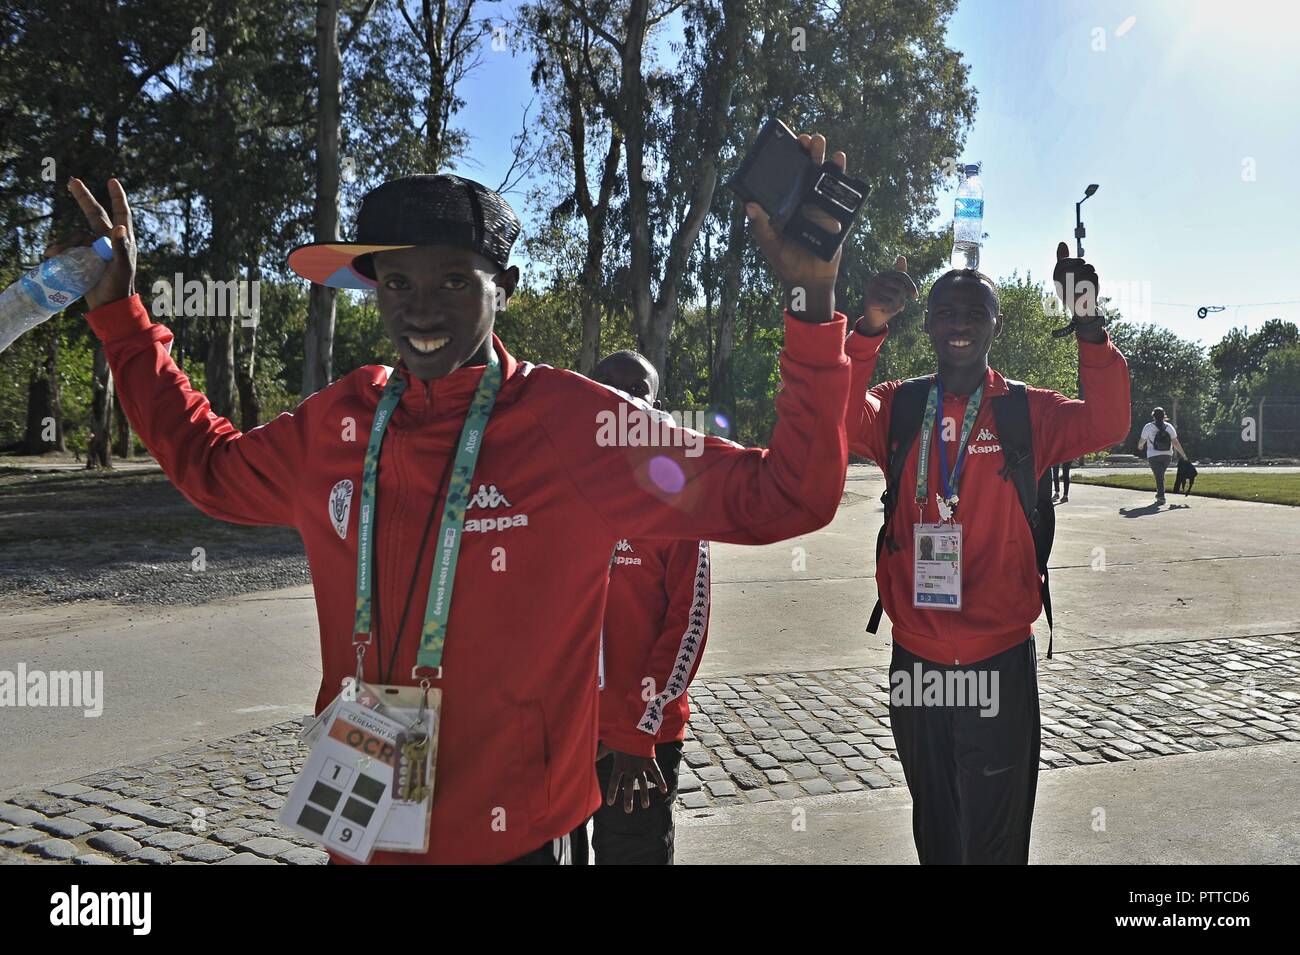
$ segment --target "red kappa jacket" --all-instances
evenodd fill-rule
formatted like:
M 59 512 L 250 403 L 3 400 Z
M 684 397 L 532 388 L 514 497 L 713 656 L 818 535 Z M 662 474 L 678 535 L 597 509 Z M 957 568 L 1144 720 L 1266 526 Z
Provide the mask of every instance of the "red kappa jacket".
M 375 852 L 373 863 L 497 863 L 523 855 L 576 828 L 601 802 L 594 767 L 598 718 L 597 665 L 611 550 L 619 539 L 708 539 L 759 545 L 809 532 L 830 522 L 842 495 L 847 459 L 844 418 L 851 371 L 844 353 L 845 316 L 828 323 L 814 326 L 787 315 L 777 422 L 769 449 L 748 449 L 711 436 L 697 455 L 672 425 L 637 429 L 638 444 L 607 440 L 638 406 L 622 395 L 573 372 L 519 362 L 493 337 L 505 373 L 474 476 L 475 494 L 467 513 L 443 664 L 443 707 L 429 848 L 426 854 Z M 375 409 L 389 373 L 409 374 L 403 367 L 363 366 L 304 400 L 298 408 L 244 434 L 216 414 L 169 357 L 172 335 L 134 296 L 92 310 L 87 319 L 103 343 L 129 421 L 177 488 L 202 511 L 236 523 L 293 526 L 300 532 L 311 568 L 320 635 L 322 679 L 315 710 L 322 710 L 356 667 L 352 640 L 362 462 Z M 430 384 L 411 378 L 386 434 L 379 468 L 375 554 L 375 645 L 366 656 L 364 677 L 370 682 L 410 684 L 435 549 L 422 535 L 431 509 L 442 514 L 440 482 L 484 366 L 468 366 Z
M 710 608 L 710 558 L 708 541 L 623 541 L 617 545 L 609 584 L 604 627 L 604 687 L 600 699 L 600 739 L 610 748 L 642 756 L 653 756 L 656 744 L 683 739 L 689 714 L 687 689 L 699 666 L 707 637 Z
M 900 551 L 882 554 L 875 572 L 880 599 L 891 622 L 894 640 L 910 652 L 939 664 L 970 664 L 991 657 L 1029 638 L 1042 605 L 1033 539 L 1014 485 L 997 474 L 1004 465 L 991 398 L 1007 392 L 1004 376 L 989 368 L 984 383 L 984 397 L 973 424 L 960 480 L 956 519 L 963 531 L 962 610 L 914 609 L 912 597 L 913 524 L 939 521 L 934 493 L 940 488 L 938 443 L 943 429 L 934 429 L 930 491 L 922 516 L 914 500 L 921 440 L 915 441 L 902 472 L 899 504 L 894 511 L 892 531 Z M 1083 402 L 1046 389 L 1027 387 L 1036 470 L 1041 475 L 1049 466 L 1123 441 L 1128 434 L 1131 410 L 1129 373 L 1125 359 L 1108 339 L 1101 343 L 1078 342 Z M 899 380 L 868 388 L 887 331 L 875 337 L 852 332 L 845 344 L 853 366 L 847 425 L 850 450 L 886 467 L 891 402 Z M 941 417 L 959 422 L 946 449 L 950 469 L 955 460 L 960 427 L 969 396 L 944 395 Z

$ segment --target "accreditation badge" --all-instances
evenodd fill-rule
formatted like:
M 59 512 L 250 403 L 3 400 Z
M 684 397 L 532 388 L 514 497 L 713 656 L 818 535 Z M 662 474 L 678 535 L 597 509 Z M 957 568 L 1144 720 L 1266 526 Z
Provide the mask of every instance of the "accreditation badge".
M 913 587 L 913 607 L 925 609 L 961 610 L 961 574 L 962 528 L 960 524 L 947 522 L 930 524 L 914 524 Z
M 372 688 L 380 700 L 385 713 L 406 727 L 396 740 L 392 780 L 393 804 L 375 845 L 376 850 L 422 853 L 427 852 L 436 767 L 442 690 L 417 686 L 374 685 Z
M 392 772 L 396 759 L 396 742 L 406 726 L 357 701 L 341 698 L 329 711 L 305 764 L 278 816 L 279 823 L 340 854 L 361 863 L 367 862 L 393 805 Z

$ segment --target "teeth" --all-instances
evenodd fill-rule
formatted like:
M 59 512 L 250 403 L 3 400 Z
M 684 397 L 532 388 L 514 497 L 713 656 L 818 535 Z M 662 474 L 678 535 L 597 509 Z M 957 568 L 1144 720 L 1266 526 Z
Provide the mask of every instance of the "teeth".
M 411 345 L 414 350 L 423 354 L 428 354 L 438 350 L 442 347 L 450 340 L 448 336 L 418 337 L 408 336 L 407 340 Z
M 949 344 L 958 347 L 964 347 L 971 344 L 971 340 L 967 339 L 950 339 Z

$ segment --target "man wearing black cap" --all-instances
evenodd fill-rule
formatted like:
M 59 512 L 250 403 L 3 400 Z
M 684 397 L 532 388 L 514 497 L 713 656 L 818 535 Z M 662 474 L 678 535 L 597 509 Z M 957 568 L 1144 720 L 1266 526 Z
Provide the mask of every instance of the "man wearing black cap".
M 609 421 L 628 422 L 640 409 L 626 397 L 574 373 L 517 361 L 493 333 L 493 321 L 515 290 L 520 272 L 507 261 L 520 224 L 502 197 L 478 184 L 455 176 L 413 176 L 383 185 L 364 198 L 355 241 L 320 243 L 294 250 L 289 263 L 303 277 L 339 288 L 375 288 L 382 321 L 400 356 L 399 367 L 363 366 L 308 398 L 296 410 L 245 434 L 215 414 L 170 359 L 171 332 L 151 322 L 133 287 L 135 250 L 125 192 L 111 180 L 112 218 L 78 180 L 69 184 L 95 234 L 113 234 L 115 258 L 103 281 L 87 295 L 89 323 L 103 343 L 128 419 L 176 486 L 207 514 L 239 523 L 289 525 L 300 531 L 312 570 L 323 660 L 318 714 L 359 668 L 366 683 L 440 689 L 441 711 L 427 852 L 375 851 L 372 863 L 539 863 L 567 861 L 567 835 L 601 803 L 593 764 L 597 747 L 597 659 L 610 553 L 622 537 L 766 543 L 809 532 L 831 521 L 842 493 L 847 457 L 843 417 L 850 373 L 843 349 L 846 318 L 833 307 L 839 254 L 829 263 L 775 234 L 757 205 L 747 210 L 755 237 L 787 291 L 786 337 L 776 424 L 769 449 L 746 449 L 722 439 L 646 444 L 643 429 L 607 438 Z M 824 137 L 800 139 L 816 164 L 827 158 Z
M 863 313 L 845 345 L 854 367 L 847 422 L 850 449 L 877 462 L 886 472 L 888 489 L 876 571 L 880 603 L 892 622 L 893 654 L 890 671 L 890 714 L 893 739 L 912 798 L 914 839 L 921 863 L 1027 863 L 1039 756 L 1039 717 L 1033 625 L 1043 607 L 1035 543 L 1005 445 L 1017 406 L 1028 414 L 1022 427 L 1032 446 L 1031 490 L 1051 464 L 1121 441 L 1129 429 L 1129 381 L 1126 361 L 1110 342 L 1095 310 L 1097 273 L 1060 243 L 1055 279 L 1060 297 L 1072 306 L 1086 402 L 1009 381 L 988 366 L 988 353 L 1003 324 L 993 281 L 972 270 L 952 270 L 934 281 L 923 321 L 936 355 L 936 375 L 868 388 L 891 319 L 916 292 L 903 259 L 870 282 Z M 902 435 L 903 419 L 917 427 Z

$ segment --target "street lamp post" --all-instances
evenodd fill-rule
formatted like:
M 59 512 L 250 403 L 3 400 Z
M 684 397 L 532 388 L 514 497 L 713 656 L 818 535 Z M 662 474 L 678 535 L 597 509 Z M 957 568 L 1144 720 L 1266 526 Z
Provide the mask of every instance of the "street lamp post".
M 1084 201 L 1094 195 L 1099 188 L 1099 184 L 1090 184 L 1086 187 L 1085 194 L 1076 204 L 1076 228 L 1074 233 L 1076 240 L 1076 252 L 1079 259 L 1083 258 L 1084 252 L 1081 240 L 1087 235 L 1081 216 L 1081 207 Z M 1071 315 L 1070 322 L 1063 327 L 1053 330 L 1051 334 L 1053 338 L 1062 338 L 1072 333 L 1077 327 L 1077 316 Z M 1071 290 L 1066 290 L 1066 298 L 1070 298 Z
M 1077 257 L 1082 258 L 1084 254 L 1082 243 L 1082 239 L 1087 235 L 1081 217 L 1081 207 L 1083 202 L 1095 194 L 1099 187 L 1099 184 L 1091 184 L 1086 187 L 1085 196 L 1076 203 L 1076 227 L 1075 232 Z

